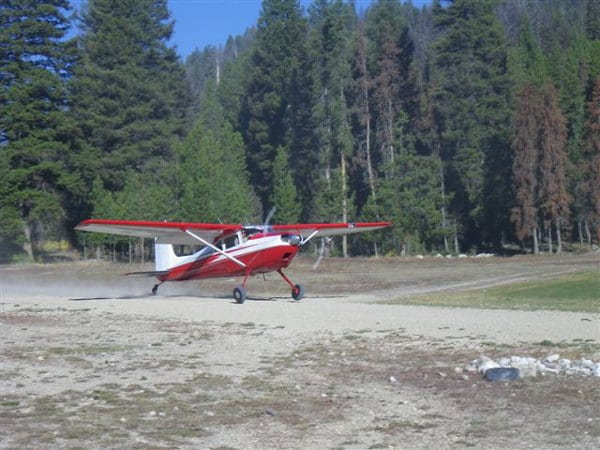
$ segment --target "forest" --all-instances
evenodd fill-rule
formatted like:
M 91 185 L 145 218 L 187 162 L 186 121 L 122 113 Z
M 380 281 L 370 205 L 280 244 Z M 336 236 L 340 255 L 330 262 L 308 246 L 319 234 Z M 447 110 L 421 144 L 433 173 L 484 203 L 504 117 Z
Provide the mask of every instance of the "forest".
M 305 6 L 297 0 L 263 0 L 258 22 L 223 44 L 196 50 L 184 59 L 170 41 L 175 26 L 166 0 L 89 0 L 85 2 L 4 0 L 0 6 L 0 263 L 39 260 L 46 251 L 72 248 L 86 255 L 141 260 L 151 257 L 151 244 L 106 236 L 81 236 L 72 227 L 85 218 L 238 223 L 262 223 L 273 210 L 272 223 L 390 220 L 394 227 L 331 246 L 332 255 L 382 255 L 549 252 L 591 248 L 600 244 L 600 2 L 596 0 L 433 0 L 421 8 L 396 0 L 376 0 L 368 4 L 337 0 L 316 0 Z

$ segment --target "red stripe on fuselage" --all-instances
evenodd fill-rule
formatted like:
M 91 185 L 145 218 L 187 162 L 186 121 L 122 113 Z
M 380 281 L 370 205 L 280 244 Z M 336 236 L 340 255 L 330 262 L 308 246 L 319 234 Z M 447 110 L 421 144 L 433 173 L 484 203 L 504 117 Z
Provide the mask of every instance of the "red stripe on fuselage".
M 233 261 L 218 253 L 216 253 L 204 258 L 172 268 L 167 275 L 160 277 L 160 281 L 177 281 L 223 277 L 240 276 L 244 276 L 249 270 L 250 274 L 271 272 L 279 269 L 286 268 L 297 254 L 299 247 L 284 243 L 267 248 L 251 252 L 239 256 L 231 252 L 232 256 L 245 264 L 245 268 Z

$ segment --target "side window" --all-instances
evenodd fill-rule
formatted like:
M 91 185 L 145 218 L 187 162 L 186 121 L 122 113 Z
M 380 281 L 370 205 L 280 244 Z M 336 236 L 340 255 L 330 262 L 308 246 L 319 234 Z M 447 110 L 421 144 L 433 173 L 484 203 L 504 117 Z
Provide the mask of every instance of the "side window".
M 238 245 L 239 241 L 238 240 L 238 236 L 236 235 L 232 235 L 218 241 L 215 245 L 218 248 L 225 250 L 234 246 Z

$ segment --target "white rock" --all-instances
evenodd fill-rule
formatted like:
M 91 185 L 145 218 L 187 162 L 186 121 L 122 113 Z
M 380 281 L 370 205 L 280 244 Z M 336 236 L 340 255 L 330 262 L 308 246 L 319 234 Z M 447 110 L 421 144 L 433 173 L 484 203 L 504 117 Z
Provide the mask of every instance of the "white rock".
M 560 359 L 560 355 L 556 354 L 553 354 L 546 357 L 545 361 L 550 362 L 555 362 L 559 360 Z
M 448 255 L 444 256 L 448 259 L 450 259 L 454 257 L 451 255 Z
M 437 258 L 443 258 L 443 255 L 439 253 L 434 256 Z
M 458 258 L 465 259 L 463 258 L 467 258 L 469 257 L 465 254 L 460 254 L 459 253 Z
M 511 362 L 511 360 L 505 357 L 504 357 L 500 359 L 499 360 L 498 362 L 501 367 L 506 367 L 510 366 Z
M 559 365 L 563 368 L 568 368 L 570 367 L 572 363 L 571 360 L 567 359 L 568 358 L 564 358 L 559 360 Z
M 414 257 L 417 259 L 424 259 L 424 256 L 420 254 L 418 254 Z
M 536 377 L 538 368 L 537 361 L 532 358 L 521 358 L 520 360 L 511 362 L 511 367 L 518 369 L 520 374 L 520 378 L 531 377 Z
M 390 376 L 389 378 L 389 382 L 392 383 L 396 383 L 397 381 L 397 380 L 394 376 Z
M 154 411 L 150 411 L 148 415 L 151 417 L 155 417 L 157 414 L 157 412 L 153 410 Z
M 592 375 L 596 377 L 600 377 L 600 363 L 597 363 L 593 365 L 592 370 Z
M 581 366 L 586 367 L 592 368 L 594 364 L 592 360 L 582 358 L 580 361 Z

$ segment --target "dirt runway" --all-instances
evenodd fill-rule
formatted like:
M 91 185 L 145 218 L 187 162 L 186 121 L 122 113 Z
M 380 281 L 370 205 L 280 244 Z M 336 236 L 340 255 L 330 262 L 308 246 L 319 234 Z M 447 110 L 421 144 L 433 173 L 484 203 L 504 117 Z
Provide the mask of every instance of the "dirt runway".
M 0 448 L 10 448 L 348 448 L 597 448 L 600 444 L 600 379 L 560 375 L 531 378 L 509 383 L 491 383 L 466 370 L 468 363 L 484 354 L 491 357 L 526 355 L 540 357 L 558 352 L 562 357 L 600 359 L 600 313 L 537 312 L 382 305 L 378 301 L 421 293 L 458 291 L 506 284 L 520 280 L 545 278 L 580 270 L 600 270 L 599 253 L 580 256 L 446 259 L 333 259 L 323 261 L 318 271 L 311 270 L 312 259 L 297 259 L 287 273 L 294 281 L 305 285 L 308 297 L 295 303 L 277 275 L 252 278 L 248 285 L 249 300 L 241 306 L 231 300 L 231 288 L 240 281 L 227 279 L 162 285 L 157 296 L 148 295 L 153 280 L 119 276 L 124 272 L 149 269 L 92 262 L 47 265 L 5 266 L 1 268 Z

